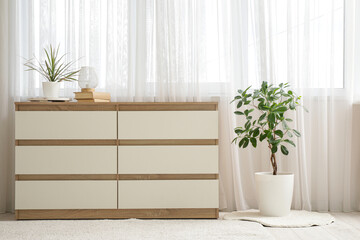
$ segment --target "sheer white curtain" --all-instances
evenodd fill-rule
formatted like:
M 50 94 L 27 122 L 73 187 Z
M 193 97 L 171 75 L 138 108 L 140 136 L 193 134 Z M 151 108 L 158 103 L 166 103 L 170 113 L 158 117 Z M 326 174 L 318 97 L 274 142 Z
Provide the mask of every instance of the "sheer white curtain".
M 78 60 L 75 67 L 86 65 L 94 66 L 99 76 L 98 91 L 109 91 L 114 101 L 195 101 L 206 100 L 210 96 L 225 92 L 224 85 L 228 86 L 230 75 L 228 60 L 231 53 L 226 45 L 231 43 L 231 29 L 228 25 L 232 2 L 226 1 L 220 3 L 216 0 L 185 1 L 113 0 L 106 1 L 96 0 L 87 1 L 81 0 L 55 1 L 51 0 L 31 0 L 27 1 L 18 1 L 17 11 L 18 17 L 18 42 L 17 54 L 18 58 L 17 67 L 19 71 L 17 78 L 18 85 L 16 96 L 24 98 L 41 95 L 41 78 L 35 72 L 24 72 L 23 58 L 28 59 L 34 57 L 41 60 L 45 57 L 43 49 L 51 44 L 56 45 L 60 44 L 60 53 L 67 53 L 67 60 Z M 78 88 L 76 83 L 62 83 L 63 95 L 72 97 L 74 91 Z

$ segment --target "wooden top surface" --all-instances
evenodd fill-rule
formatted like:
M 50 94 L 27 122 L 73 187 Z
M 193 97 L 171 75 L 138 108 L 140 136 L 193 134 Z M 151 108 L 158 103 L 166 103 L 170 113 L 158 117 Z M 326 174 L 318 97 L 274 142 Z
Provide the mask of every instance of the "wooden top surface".
M 213 111 L 218 109 L 218 102 L 104 102 L 106 103 L 100 102 L 95 103 L 83 102 L 15 102 L 15 107 L 16 111 L 170 111 L 174 110 L 181 111 Z

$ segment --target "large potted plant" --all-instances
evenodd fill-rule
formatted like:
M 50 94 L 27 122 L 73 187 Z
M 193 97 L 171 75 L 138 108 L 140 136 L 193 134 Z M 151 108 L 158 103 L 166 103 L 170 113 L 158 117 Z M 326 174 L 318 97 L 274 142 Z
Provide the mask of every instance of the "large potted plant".
M 57 98 L 59 95 L 60 81 L 76 81 L 76 76 L 80 70 L 71 70 L 71 66 L 75 63 L 71 61 L 67 63 L 64 62 L 64 57 L 66 54 L 59 56 L 59 45 L 56 50 L 51 44 L 48 49 L 43 48 L 46 55 L 44 63 L 41 63 L 37 58 L 35 63 L 32 59 L 28 60 L 24 65 L 27 67 L 26 71 L 35 71 L 39 73 L 46 81 L 42 83 L 43 89 L 43 93 L 45 98 Z
M 234 130 L 237 136 L 233 139 L 233 143 L 238 144 L 239 148 L 246 148 L 251 144 L 255 149 L 259 142 L 266 140 L 270 153 L 270 161 L 272 168 L 272 172 L 259 172 L 255 173 L 255 178 L 259 209 L 262 215 L 271 216 L 282 216 L 287 215 L 290 211 L 293 193 L 294 173 L 278 173 L 276 155 L 280 150 L 282 154 L 286 155 L 290 154 L 287 146 L 291 145 L 295 147 L 295 143 L 291 139 L 293 136 L 300 137 L 300 133 L 289 126 L 293 120 L 285 115 L 289 111 L 295 111 L 300 104 L 301 96 L 297 96 L 287 83 L 282 83 L 277 86 L 263 82 L 260 89 L 255 89 L 251 92 L 250 87 L 244 90 L 238 90 L 238 94 L 232 102 L 237 102 L 237 110 L 233 113 L 245 119 L 243 126 L 236 127 Z M 254 110 L 259 115 L 253 115 Z

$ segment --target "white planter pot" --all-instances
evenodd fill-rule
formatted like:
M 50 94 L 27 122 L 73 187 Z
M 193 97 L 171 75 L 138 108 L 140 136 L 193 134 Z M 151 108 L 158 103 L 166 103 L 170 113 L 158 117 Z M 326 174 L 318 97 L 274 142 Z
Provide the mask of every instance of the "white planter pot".
M 255 174 L 255 178 L 257 194 L 258 204 L 260 211 L 261 215 L 277 217 L 288 215 L 290 211 L 292 201 L 294 180 L 294 174 L 290 173 L 278 173 L 278 175 L 273 175 L 269 172 L 259 172 Z
M 59 96 L 60 83 L 58 82 L 44 82 L 42 83 L 43 89 L 43 94 L 45 98 L 58 98 Z

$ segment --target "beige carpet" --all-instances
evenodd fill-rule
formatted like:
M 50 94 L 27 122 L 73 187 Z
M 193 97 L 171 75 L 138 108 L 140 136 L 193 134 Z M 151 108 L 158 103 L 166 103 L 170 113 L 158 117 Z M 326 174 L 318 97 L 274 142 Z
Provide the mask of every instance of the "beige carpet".
M 38 240 L 73 239 L 81 240 L 85 239 L 89 240 L 96 239 L 147 240 L 151 239 L 162 240 L 188 240 L 207 240 L 224 239 L 255 240 L 274 239 L 260 224 L 256 223 L 240 221 L 210 220 L 144 220 L 131 219 L 127 220 L 59 220 L 37 221 L 0 221 L 0 240 L 6 240 L 20 239 L 23 240 L 34 239 Z

